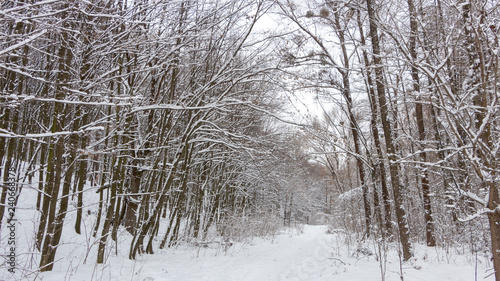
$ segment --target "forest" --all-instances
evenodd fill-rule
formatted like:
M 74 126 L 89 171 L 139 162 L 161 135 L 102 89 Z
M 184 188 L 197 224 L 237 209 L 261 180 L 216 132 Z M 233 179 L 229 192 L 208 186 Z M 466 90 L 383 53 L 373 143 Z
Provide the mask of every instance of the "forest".
M 41 273 L 51 271 L 60 259 L 57 249 L 75 235 L 88 242 L 89 261 L 105 265 L 109 257 L 123 252 L 131 260 L 185 244 L 207 245 L 217 236 L 224 245 L 249 237 L 259 237 L 302 224 L 329 224 L 329 231 L 344 231 L 359 241 L 370 239 L 396 244 L 403 263 L 412 260 L 415 244 L 444 248 L 463 247 L 473 256 L 481 253 L 491 259 L 491 276 L 500 281 L 500 92 L 499 46 L 500 28 L 500 3 L 495 0 L 78 0 L 7 0 L 0 2 L 0 193 L 1 267 L 9 267 L 10 236 L 17 236 L 15 268 L 18 279 L 33 279 Z

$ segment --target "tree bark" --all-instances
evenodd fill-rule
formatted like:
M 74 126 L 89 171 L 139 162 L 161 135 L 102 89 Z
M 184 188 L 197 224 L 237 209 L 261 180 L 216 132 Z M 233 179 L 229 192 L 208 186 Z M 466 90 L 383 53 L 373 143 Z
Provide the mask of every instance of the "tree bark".
M 411 73 L 413 81 L 413 89 L 416 99 L 415 112 L 418 130 L 418 137 L 420 142 L 421 158 L 422 162 L 427 163 L 426 139 L 423 110 L 423 106 L 421 102 L 420 82 L 418 71 L 414 64 L 417 60 L 417 55 L 416 42 L 418 34 L 418 26 L 416 10 L 414 5 L 413 0 L 407 0 L 410 14 L 410 42 L 409 49 L 413 65 L 411 67 Z M 428 170 L 418 165 L 421 173 L 420 179 L 423 198 L 426 238 L 427 246 L 436 246 L 436 241 L 434 233 L 434 223 L 432 215 L 429 180 Z
M 42 254 L 40 262 L 40 271 L 50 271 L 52 270 L 56 249 L 60 236 L 60 231 L 62 231 L 62 221 L 64 220 L 65 210 L 56 217 L 56 208 L 62 177 L 62 172 L 64 159 L 65 143 L 64 136 L 55 137 L 55 143 L 52 148 L 54 150 L 55 163 L 49 162 L 52 176 L 46 191 L 50 196 L 47 218 L 46 233 L 43 241 Z M 58 54 L 59 60 L 56 90 L 56 94 L 55 98 L 62 101 L 65 97 L 64 87 L 68 86 L 70 65 L 73 58 L 73 54 L 66 44 L 68 37 L 67 31 L 62 34 L 62 44 L 59 49 Z M 63 130 L 67 110 L 63 104 L 59 102 L 55 102 L 54 109 L 54 114 L 52 126 L 52 134 Z M 61 199 L 61 208 L 67 208 L 67 204 L 69 189 L 69 182 L 63 186 L 63 196 Z M 44 228 L 41 221 L 39 231 Z M 44 199 L 44 207 L 47 206 Z M 72 174 L 72 170 L 67 172 Z
M 413 255 L 411 251 L 411 244 L 409 238 L 409 229 L 407 219 L 406 211 L 403 204 L 402 194 L 400 189 L 399 168 L 397 161 L 396 153 L 393 142 L 391 124 L 389 123 L 388 110 L 388 106 L 386 98 L 386 92 L 385 88 L 382 62 L 379 42 L 377 20 L 375 14 L 374 6 L 372 0 L 366 0 L 369 18 L 370 34 L 372 41 L 373 60 L 376 80 L 376 84 L 382 124 L 389 163 L 389 168 L 391 176 L 391 181 L 395 205 L 398 229 L 400 241 L 402 246 L 403 258 L 405 261 L 410 259 Z
M 366 230 L 365 236 L 370 236 L 371 222 L 371 209 L 368 192 L 369 192 L 368 188 L 367 179 L 363 165 L 362 154 L 360 143 L 360 138 L 359 127 L 353 111 L 353 104 L 350 87 L 349 72 L 350 67 L 349 62 L 349 55 L 346 48 L 344 32 L 340 24 L 339 14 L 335 12 L 335 22 L 342 52 L 343 70 L 338 69 L 342 77 L 342 83 L 343 87 L 341 91 L 346 101 L 347 111 L 350 124 L 350 128 L 353 139 L 356 157 L 356 163 L 359 177 L 362 189 L 362 195 L 363 199 Z
M 363 58 L 366 70 L 365 72 L 368 95 L 370 103 L 371 113 L 370 127 L 374 141 L 375 149 L 377 154 L 375 158 L 376 171 L 379 173 L 382 197 L 384 214 L 382 223 L 383 227 L 382 233 L 386 236 L 390 235 L 392 227 L 391 224 L 391 216 L 392 212 L 391 207 L 391 201 L 387 182 L 386 171 L 386 166 L 383 160 L 382 144 L 381 144 L 377 121 L 378 109 L 372 76 L 371 65 L 369 61 L 367 52 L 363 48 Z M 357 20 L 360 32 L 361 45 L 366 47 L 366 43 L 359 10 L 357 12 Z

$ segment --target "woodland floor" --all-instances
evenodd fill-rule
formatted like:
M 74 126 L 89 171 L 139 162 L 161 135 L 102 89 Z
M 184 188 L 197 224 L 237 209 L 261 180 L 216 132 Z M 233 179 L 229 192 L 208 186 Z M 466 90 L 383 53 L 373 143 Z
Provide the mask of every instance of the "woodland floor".
M 327 234 L 327 226 L 314 226 L 306 225 L 300 230 L 289 230 L 272 237 L 254 239 L 250 242 L 242 243 L 234 243 L 229 246 L 216 243 L 199 246 L 183 246 L 159 251 L 153 255 L 144 255 L 135 261 L 127 260 L 125 248 L 117 255 L 111 254 L 104 266 L 96 266 L 94 261 L 90 259 L 84 265 L 76 256 L 71 260 L 64 258 L 58 262 L 53 271 L 39 275 L 36 279 L 47 280 L 136 280 L 140 281 L 179 280 L 211 280 L 215 281 L 252 280 L 258 281 L 271 280 L 383 280 L 382 275 L 378 247 L 373 241 L 361 244 L 349 243 L 346 236 L 342 234 Z M 400 263 L 395 246 L 391 244 L 387 246 L 384 271 L 385 280 L 401 280 L 401 271 L 405 280 L 451 280 L 455 281 L 492 280 L 490 265 L 487 257 L 460 253 L 459 249 L 429 248 L 421 245 L 415 245 L 415 258 L 405 263 Z

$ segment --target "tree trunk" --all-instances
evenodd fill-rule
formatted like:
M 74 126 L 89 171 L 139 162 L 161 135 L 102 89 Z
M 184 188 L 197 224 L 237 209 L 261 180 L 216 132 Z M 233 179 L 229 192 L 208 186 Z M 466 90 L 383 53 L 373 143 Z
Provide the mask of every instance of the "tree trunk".
M 113 222 L 114 213 L 116 200 L 117 182 L 118 180 L 119 170 L 121 170 L 121 165 L 123 158 L 113 157 L 113 165 L 112 170 L 113 168 L 113 173 L 110 186 L 110 194 L 108 198 L 108 201 L 106 209 L 106 215 L 101 235 L 99 242 L 97 259 L 97 263 L 100 264 L 104 263 L 104 255 L 106 244 L 107 239 L 110 234 L 110 230 L 113 223 L 119 223 L 117 222 Z
M 51 167 L 53 176 L 52 181 L 48 183 L 47 193 L 51 196 L 47 222 L 47 229 L 43 243 L 42 252 L 42 256 L 40 262 L 40 271 L 48 271 L 52 270 L 57 245 L 59 241 L 62 230 L 62 225 L 66 211 L 68 199 L 70 180 L 63 185 L 63 196 L 61 199 L 60 211 L 56 219 L 56 206 L 61 183 L 65 149 L 64 145 L 65 141 L 63 136 L 56 137 L 54 148 L 55 150 L 55 163 L 48 163 Z M 68 38 L 68 34 L 64 32 L 61 39 L 63 43 L 60 47 L 58 53 L 59 61 L 56 91 L 56 100 L 63 100 L 65 97 L 65 91 L 63 90 L 69 80 L 69 71 L 73 56 L 71 52 L 66 45 Z M 62 103 L 56 102 L 54 108 L 54 115 L 52 127 L 52 134 L 63 130 L 66 115 L 67 111 Z M 72 176 L 74 164 L 70 163 L 70 167 L 67 172 L 66 178 Z M 42 223 L 39 225 L 42 227 Z
M 391 216 L 392 212 L 391 207 L 391 201 L 387 182 L 386 171 L 386 166 L 383 159 L 384 157 L 377 123 L 378 109 L 372 76 L 371 65 L 369 61 L 367 52 L 363 48 L 363 59 L 365 63 L 366 73 L 366 81 L 369 100 L 370 101 L 371 113 L 370 127 L 374 141 L 375 148 L 377 153 L 375 163 L 376 167 L 375 171 L 378 171 L 380 180 L 384 213 L 383 226 L 383 232 L 387 237 L 391 232 L 392 227 L 391 222 Z M 357 19 L 360 32 L 362 46 L 366 46 L 365 38 L 359 11 L 357 11 Z
M 399 235 L 402 247 L 404 261 L 409 260 L 412 256 L 411 245 L 409 238 L 409 231 L 406 212 L 403 203 L 402 195 L 400 191 L 399 166 L 398 165 L 392 137 L 392 130 L 388 115 L 388 106 L 385 94 L 386 94 L 383 71 L 378 34 L 378 29 L 375 15 L 374 6 L 371 0 L 367 0 L 367 6 L 369 18 L 370 31 L 370 35 L 372 42 L 373 59 L 376 79 L 377 90 L 382 124 L 389 163 L 389 168 L 391 176 L 391 182 L 393 191 Z
M 342 93 L 346 101 L 347 111 L 350 124 L 350 128 L 353 139 L 356 157 L 356 163 L 362 190 L 362 196 L 363 200 L 366 230 L 365 236 L 370 236 L 371 218 L 371 209 L 368 192 L 367 178 L 365 174 L 360 145 L 359 127 L 353 111 L 353 104 L 351 95 L 349 75 L 349 55 L 346 48 L 344 32 L 340 25 L 340 21 L 338 13 L 335 13 L 335 22 L 342 52 L 343 64 L 343 69 L 339 71 L 342 77 L 343 85 Z
M 495 280 L 500 281 L 500 213 L 499 209 L 500 201 L 500 195 L 498 189 L 498 183 L 491 179 L 487 184 L 489 189 L 488 209 L 493 211 L 488 214 L 488 219 L 490 227 L 491 242 L 491 246 L 493 258 L 493 265 L 495 273 Z
M 427 168 L 423 168 L 419 164 L 421 175 L 420 177 L 423 197 L 426 239 L 427 246 L 436 246 L 436 242 L 434 234 L 434 223 L 432 215 L 429 180 Z M 418 130 L 418 136 L 420 143 L 421 157 L 421 161 L 427 163 L 426 140 L 423 110 L 423 106 L 421 102 L 420 91 L 420 81 L 417 68 L 412 64 L 411 70 L 414 94 L 417 96 L 416 101 L 416 107 L 415 112 Z M 410 26 L 411 30 L 410 37 L 410 46 L 409 44 L 411 59 L 414 64 L 417 60 L 416 42 L 418 34 L 418 27 L 416 10 L 414 5 L 413 0 L 407 0 L 410 13 Z

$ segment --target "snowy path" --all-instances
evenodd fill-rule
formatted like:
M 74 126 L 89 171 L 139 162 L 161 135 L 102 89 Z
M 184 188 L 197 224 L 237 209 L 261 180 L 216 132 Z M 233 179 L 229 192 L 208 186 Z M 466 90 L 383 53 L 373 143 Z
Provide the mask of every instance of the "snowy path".
M 251 245 L 237 246 L 233 249 L 229 249 L 225 255 L 223 253 L 217 257 L 203 255 L 203 253 L 196 259 L 187 260 L 179 263 L 175 266 L 171 265 L 167 276 L 173 280 L 276 280 L 290 279 L 300 273 L 304 280 L 312 280 L 308 269 L 316 267 L 316 259 L 326 259 L 327 251 L 320 245 L 326 229 L 324 226 L 306 227 L 304 233 L 299 236 L 282 235 L 274 241 L 265 241 L 262 243 Z
M 355 281 L 382 280 L 380 266 L 374 255 L 357 254 L 353 247 L 349 248 L 342 241 L 339 235 L 326 234 L 327 226 L 305 226 L 302 234 L 282 234 L 270 239 L 256 239 L 250 244 L 237 243 L 224 251 L 221 247 L 201 248 L 184 246 L 177 249 L 170 249 L 151 255 L 143 255 L 135 262 L 123 257 L 111 257 L 106 266 L 96 266 L 91 263 L 79 266 L 74 272 L 63 271 L 47 273 L 40 276 L 44 280 L 107 280 L 158 281 L 162 280 L 183 281 L 248 281 L 301 280 L 313 281 L 320 280 L 350 280 Z M 470 257 L 454 254 L 441 254 L 435 249 L 420 246 L 415 249 L 416 259 L 403 265 L 404 281 L 421 280 L 451 280 L 456 281 L 493 280 L 493 277 L 486 278 L 487 258 L 478 258 L 477 279 L 474 265 L 476 261 Z M 396 281 L 400 280 L 400 264 L 395 249 L 390 249 L 387 258 L 387 267 L 384 280 Z M 373 251 L 375 246 L 364 245 Z

